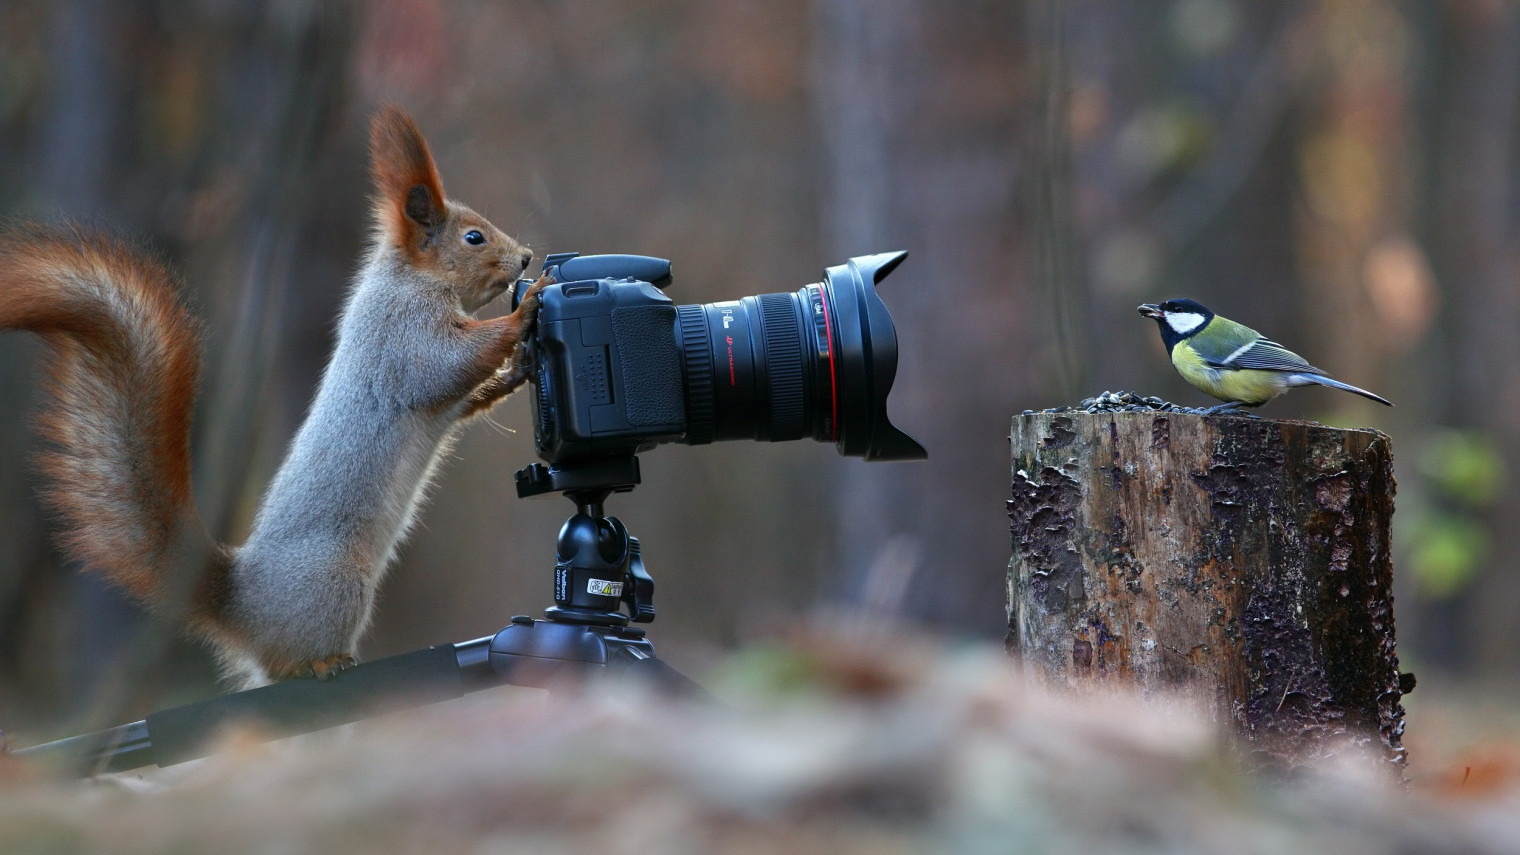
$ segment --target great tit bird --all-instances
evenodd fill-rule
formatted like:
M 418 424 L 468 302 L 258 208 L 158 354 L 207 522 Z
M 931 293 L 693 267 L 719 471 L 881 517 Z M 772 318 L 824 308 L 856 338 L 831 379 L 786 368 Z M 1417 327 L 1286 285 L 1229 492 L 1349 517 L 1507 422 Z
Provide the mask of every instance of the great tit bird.
M 1211 414 L 1243 406 L 1259 406 L 1296 386 L 1320 385 L 1352 392 L 1392 407 L 1391 402 L 1375 394 L 1333 379 L 1288 349 L 1249 328 L 1218 315 L 1191 299 L 1172 299 L 1159 304 L 1143 304 L 1137 308 L 1140 315 L 1156 320 L 1175 369 L 1193 386 L 1227 403 L 1208 409 Z

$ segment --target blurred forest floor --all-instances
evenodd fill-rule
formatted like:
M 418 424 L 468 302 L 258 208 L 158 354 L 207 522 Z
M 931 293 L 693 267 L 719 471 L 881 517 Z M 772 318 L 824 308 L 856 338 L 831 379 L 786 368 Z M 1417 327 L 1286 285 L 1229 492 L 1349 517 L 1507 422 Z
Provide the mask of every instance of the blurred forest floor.
M 835 631 L 734 654 L 705 676 L 722 698 L 717 706 L 658 698 L 641 685 L 605 683 L 576 695 L 501 689 L 352 727 L 348 733 L 260 745 L 232 736 L 223 754 L 185 766 L 82 783 L 49 781 L 35 770 L 0 761 L 0 849 L 9 852 L 248 852 L 557 852 L 1020 853 L 1520 853 L 1520 745 L 1515 740 L 1412 749 L 1409 785 L 1397 784 L 1386 765 L 1347 754 L 1284 778 L 1250 772 L 1181 704 L 1116 696 L 1075 698 L 1030 689 L 994 646 L 944 647 L 907 634 L 842 636 Z M 1444 695 L 1410 717 L 1454 737 Z

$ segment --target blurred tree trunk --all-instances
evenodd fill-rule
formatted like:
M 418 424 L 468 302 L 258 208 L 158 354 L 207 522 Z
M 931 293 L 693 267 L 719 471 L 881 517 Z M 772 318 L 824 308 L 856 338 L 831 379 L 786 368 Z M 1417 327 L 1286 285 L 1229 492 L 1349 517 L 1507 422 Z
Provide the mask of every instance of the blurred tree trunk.
M 828 183 L 823 198 L 826 264 L 839 264 L 851 256 L 916 247 L 893 244 L 901 229 L 889 219 L 896 208 L 891 199 L 910 183 L 901 135 L 910 83 L 903 73 L 916 46 L 911 37 L 917 10 L 916 0 L 819 0 L 815 69 L 820 96 L 818 121 L 827 147 Z M 835 586 L 848 602 L 894 613 L 903 606 L 902 595 L 919 563 L 924 534 L 913 521 L 913 506 L 920 500 L 899 464 L 864 465 L 853 460 L 837 470 L 840 481 L 836 511 L 838 538 Z M 913 298 L 889 278 L 881 289 L 901 328 L 915 321 L 906 317 Z M 916 393 L 899 379 L 892 396 L 898 410 Z
M 41 170 L 42 206 L 83 221 L 111 220 L 122 210 L 111 191 L 116 180 L 123 85 L 114 72 L 122 59 L 116 49 L 116 33 L 132 14 L 105 0 L 61 0 L 51 8 L 50 37 L 51 73 L 68 96 L 54 99 L 42 125 L 36 160 Z M 34 590 L 62 587 L 66 592 L 57 602 L 67 608 L 69 632 L 51 641 L 62 649 L 50 650 L 33 638 L 26 664 L 48 669 L 63 664 L 55 686 L 64 707 L 77 710 L 95 698 L 101 682 L 115 665 L 114 651 L 141 623 L 140 609 L 100 577 L 73 572 L 61 578 L 55 573 L 62 556 L 55 561 L 33 567 L 54 578 L 32 581 Z
M 1023 66 L 1022 9 L 992 0 L 944 9 L 916 0 L 816 0 L 813 73 L 828 170 L 822 205 L 827 265 L 851 256 L 900 249 L 912 254 L 879 290 L 894 319 L 899 343 L 898 373 L 888 407 L 893 421 L 929 449 L 927 463 L 864 463 L 857 459 L 838 460 L 825 471 L 840 484 L 836 509 L 838 534 L 835 594 L 863 609 L 937 624 L 956 632 L 991 637 L 1003 622 L 997 599 L 1005 557 L 986 533 L 999 523 L 997 501 L 1007 486 L 989 460 L 1002 458 L 1008 402 L 1031 397 L 1030 372 L 1012 367 L 1030 364 L 1046 342 L 1041 318 L 1013 310 L 1024 303 L 1025 274 L 1019 261 L 1018 192 L 1021 159 L 1016 156 Z
M 300 305 L 298 314 L 317 317 L 322 348 L 347 268 L 337 266 L 327 295 L 291 285 L 323 269 L 320 258 L 331 251 L 312 230 L 321 221 L 328 189 L 312 180 L 318 159 L 343 113 L 354 19 L 350 3 L 274 8 L 253 1 L 194 6 L 63 0 L 14 19 L 48 30 L 48 86 L 36 100 L 35 115 L 11 115 L 35 165 L 35 198 L 20 199 L 21 210 L 41 220 L 67 216 L 129 234 L 159 252 L 168 244 L 171 267 L 185 273 L 184 298 L 205 326 L 202 398 L 195 431 L 196 492 L 203 516 L 218 536 L 237 529 L 264 481 L 257 450 L 269 398 L 260 394 L 260 384 L 270 384 L 275 353 L 289 354 L 278 339 L 280 295 L 288 290 L 326 302 L 319 312 Z M 25 618 L 7 623 L 0 658 L 21 670 L 20 682 L 30 687 L 28 713 L 57 720 L 59 708 L 89 720 L 84 726 L 141 714 L 157 692 L 207 680 L 211 671 L 206 651 L 175 641 L 179 628 L 156 620 L 96 578 L 55 558 L 17 562 L 29 572 L 14 603 L 26 607 Z M 35 506 L 35 475 L 18 451 L 7 454 L 5 468 L 22 472 L 19 504 Z M 38 525 L 27 549 L 43 553 L 54 538 Z M 303 409 L 320 359 L 298 387 L 297 416 Z M 282 449 L 288 434 L 266 437 Z M 36 360 L 17 367 L 32 374 Z
M 1436 178 L 1429 226 L 1438 277 L 1447 288 L 1447 304 L 1443 306 L 1444 372 L 1432 386 L 1449 397 L 1443 408 L 1457 427 L 1477 428 L 1497 443 L 1510 473 L 1520 471 L 1520 275 L 1516 250 L 1515 198 L 1517 97 L 1515 82 L 1520 75 L 1520 8 L 1508 3 L 1464 2 L 1446 5 L 1437 64 L 1442 74 L 1434 102 L 1432 144 L 1440 154 L 1432 166 Z M 1520 493 L 1511 486 L 1488 514 L 1494 541 L 1483 571 L 1463 597 L 1444 649 L 1449 665 L 1500 668 L 1512 675 L 1520 669 L 1520 651 L 1510 631 L 1520 604 L 1520 575 L 1512 571 L 1520 560 Z
M 1032 234 L 1028 247 L 1030 266 L 1043 303 L 1041 315 L 1048 318 L 1055 342 L 1055 362 L 1059 375 L 1059 389 L 1069 404 L 1084 396 L 1087 362 L 1082 307 L 1088 302 L 1076 236 L 1077 232 L 1072 196 L 1071 127 L 1070 120 L 1072 89 L 1068 25 L 1069 5 L 1061 0 L 1035 0 L 1027 4 L 1028 30 L 1035 96 L 1028 137 L 1028 221 Z

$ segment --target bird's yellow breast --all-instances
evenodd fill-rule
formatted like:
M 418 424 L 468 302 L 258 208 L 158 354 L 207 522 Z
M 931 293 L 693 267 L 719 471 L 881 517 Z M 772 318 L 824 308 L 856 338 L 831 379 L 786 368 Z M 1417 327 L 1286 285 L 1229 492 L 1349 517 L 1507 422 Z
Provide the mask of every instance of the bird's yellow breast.
M 1210 366 L 1191 348 L 1181 341 L 1172 350 L 1171 357 L 1172 363 L 1181 376 L 1196 388 L 1225 402 L 1233 401 L 1251 405 L 1262 404 L 1283 393 L 1288 387 L 1281 373 L 1254 369 L 1220 369 Z

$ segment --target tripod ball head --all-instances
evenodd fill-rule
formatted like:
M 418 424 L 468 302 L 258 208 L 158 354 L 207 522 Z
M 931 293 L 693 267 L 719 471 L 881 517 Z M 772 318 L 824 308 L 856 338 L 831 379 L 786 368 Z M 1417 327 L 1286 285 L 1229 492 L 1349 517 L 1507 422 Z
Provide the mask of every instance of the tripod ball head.
M 624 592 L 631 539 L 621 521 L 610 517 L 597 517 L 579 511 L 565 523 L 558 538 L 555 583 L 555 600 L 559 616 L 589 623 L 626 624 L 627 619 L 619 610 Z

